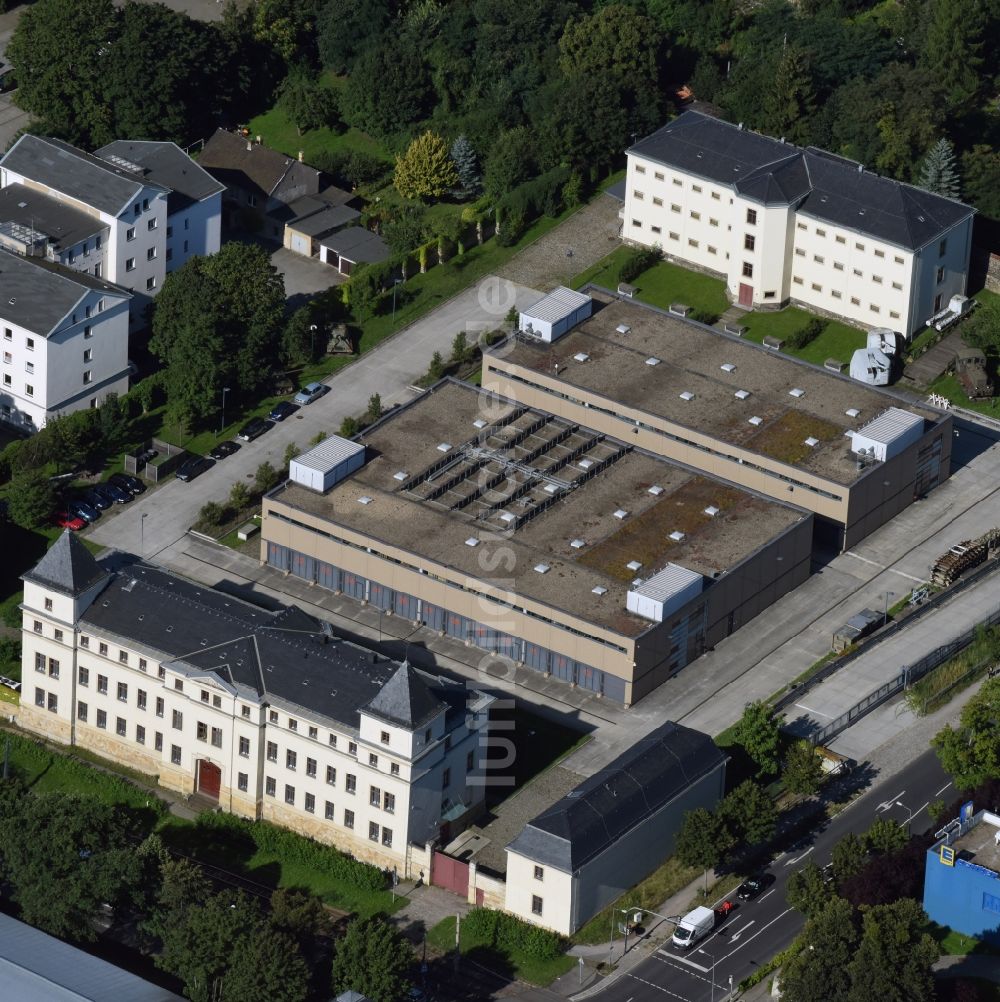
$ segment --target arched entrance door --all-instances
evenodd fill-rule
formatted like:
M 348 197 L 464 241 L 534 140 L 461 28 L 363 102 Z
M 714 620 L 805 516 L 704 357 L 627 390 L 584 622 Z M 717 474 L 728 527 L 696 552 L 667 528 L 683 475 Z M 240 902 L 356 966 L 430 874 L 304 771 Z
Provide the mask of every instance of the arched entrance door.
M 221 771 L 220 767 L 206 760 L 199 760 L 198 769 L 198 792 L 203 796 L 218 800 L 220 792 L 221 780 Z

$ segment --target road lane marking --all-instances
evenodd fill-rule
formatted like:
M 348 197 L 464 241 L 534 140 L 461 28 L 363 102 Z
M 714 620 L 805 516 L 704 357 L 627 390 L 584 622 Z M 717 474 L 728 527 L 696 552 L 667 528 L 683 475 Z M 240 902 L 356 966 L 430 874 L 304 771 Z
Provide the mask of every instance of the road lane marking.
M 802 860 L 814 850 L 815 846 L 810 846 L 803 854 L 796 858 L 786 861 L 784 865 L 787 867 L 792 865 Z
M 946 785 L 936 792 L 935 796 L 939 796 L 953 784 L 949 781 Z
M 772 888 L 760 897 L 759 901 L 761 902 L 769 896 L 775 892 L 776 888 Z
M 645 985 L 673 998 L 680 1000 L 680 1002 L 691 1002 L 686 997 L 680 995 L 652 982 L 646 980 L 629 972 L 626 976 L 631 978 L 636 981 Z
M 906 791 L 903 790 L 877 805 L 875 809 L 876 813 L 881 811 L 885 811 L 892 807 L 897 800 L 904 796 Z
M 848 550 L 845 554 L 876 567 L 881 570 L 896 574 L 909 580 L 922 584 L 927 583 L 922 579 L 911 575 L 896 569 L 893 567 L 888 567 L 873 560 Z
M 703 973 L 708 973 L 710 968 L 702 966 L 687 958 L 669 952 L 664 949 L 660 949 L 657 953 L 666 957 L 670 960 L 688 965 Z
M 720 962 L 728 959 L 745 946 L 764 932 L 772 925 L 779 921 L 792 911 L 792 908 L 788 908 L 781 913 L 748 938 L 745 942 L 741 943 L 736 949 L 727 954 L 722 957 Z
M 811 708 L 801 703 L 796 703 L 795 706 L 803 709 L 812 714 L 825 717 L 828 719 L 834 719 L 833 716 Z
M 730 936 L 729 941 L 734 942 L 738 939 L 754 924 L 756 920 L 752 920 L 738 932 L 734 935 Z
M 688 977 L 704 982 L 706 984 L 710 983 L 709 977 L 704 976 L 710 972 L 710 968 L 698 968 L 704 974 L 695 974 L 686 969 L 671 963 L 668 957 L 662 957 L 654 954 L 653 956 L 656 960 Z

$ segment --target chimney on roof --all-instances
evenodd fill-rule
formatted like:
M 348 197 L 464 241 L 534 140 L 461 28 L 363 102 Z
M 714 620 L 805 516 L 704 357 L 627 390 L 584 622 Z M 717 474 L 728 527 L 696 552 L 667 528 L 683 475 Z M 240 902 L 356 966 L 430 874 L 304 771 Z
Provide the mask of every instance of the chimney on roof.
M 303 163 L 304 161 L 304 151 L 299 149 L 298 154 L 298 162 Z

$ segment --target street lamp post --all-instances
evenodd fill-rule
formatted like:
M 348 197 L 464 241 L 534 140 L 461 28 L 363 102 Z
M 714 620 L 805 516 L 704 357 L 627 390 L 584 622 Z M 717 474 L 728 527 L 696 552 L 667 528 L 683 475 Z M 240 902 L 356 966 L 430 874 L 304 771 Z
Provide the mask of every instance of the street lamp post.
M 914 816 L 914 811 L 907 807 L 905 804 L 898 800 L 896 800 L 895 805 L 907 811 L 908 815 L 907 822 L 907 833 L 909 836 L 912 819 Z
M 890 595 L 891 596 L 895 597 L 895 593 L 891 591 L 886 591 L 885 595 L 884 606 L 883 627 L 887 624 L 888 604 Z
M 144 550 L 144 525 L 145 521 L 148 516 L 148 511 L 141 514 L 139 523 L 140 533 L 140 539 L 139 556 L 142 557 Z
M 715 974 L 716 960 L 714 954 L 702 948 L 696 952 L 706 955 L 712 960 L 711 977 L 711 1002 L 714 1002 L 715 982 Z
M 392 323 L 394 323 L 395 314 L 396 310 L 396 293 L 398 285 L 401 284 L 402 279 L 398 278 L 394 280 L 393 289 Z
M 315 334 L 319 326 L 313 323 L 310 327 L 311 344 L 310 353 L 310 362 L 315 361 L 315 350 L 314 346 Z
M 226 396 L 231 389 L 225 386 L 222 390 L 222 398 L 221 417 L 220 434 L 224 431 L 225 423 L 225 408 Z

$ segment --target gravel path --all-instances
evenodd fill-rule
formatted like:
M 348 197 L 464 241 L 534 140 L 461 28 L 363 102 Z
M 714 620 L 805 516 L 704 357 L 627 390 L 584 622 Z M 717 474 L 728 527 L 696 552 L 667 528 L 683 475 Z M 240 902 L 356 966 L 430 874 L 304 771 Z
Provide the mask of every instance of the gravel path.
M 568 285 L 572 278 L 600 260 L 620 245 L 618 209 L 621 203 L 610 196 L 602 195 L 576 212 L 565 221 L 512 258 L 500 272 L 501 277 L 547 292 L 558 285 Z

